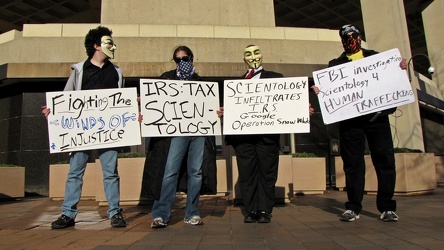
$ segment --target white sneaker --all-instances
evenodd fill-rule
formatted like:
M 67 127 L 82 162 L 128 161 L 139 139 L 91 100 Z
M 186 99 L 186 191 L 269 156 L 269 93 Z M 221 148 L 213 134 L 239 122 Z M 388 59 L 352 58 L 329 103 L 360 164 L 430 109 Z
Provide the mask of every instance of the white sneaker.
M 186 224 L 197 225 L 202 225 L 204 224 L 200 216 L 195 215 L 187 219 L 184 219 L 184 221 Z
M 385 222 L 394 222 L 398 221 L 399 217 L 400 216 L 397 216 L 395 212 L 391 211 L 385 211 L 381 214 L 380 219 L 381 220 Z
M 356 220 L 360 218 L 358 214 L 357 214 L 352 210 L 347 210 L 341 215 L 340 220 L 343 221 L 351 222 Z
M 165 228 L 167 225 L 161 217 L 156 217 L 158 218 L 154 218 L 151 224 L 151 228 Z

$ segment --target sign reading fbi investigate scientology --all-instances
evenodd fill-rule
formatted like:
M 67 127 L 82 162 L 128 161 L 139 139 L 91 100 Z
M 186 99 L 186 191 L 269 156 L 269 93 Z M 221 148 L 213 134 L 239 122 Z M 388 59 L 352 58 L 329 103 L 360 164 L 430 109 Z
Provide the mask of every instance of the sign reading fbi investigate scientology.
M 185 136 L 200 136 L 221 135 L 221 123 L 216 112 L 219 108 L 218 82 L 190 81 L 156 79 L 140 79 L 140 90 L 141 112 L 143 116 L 141 127 L 143 137 Z
M 140 127 L 138 119 L 138 111 L 137 92 L 136 88 L 121 88 L 117 89 L 107 89 L 78 91 L 46 92 L 46 103 L 51 112 L 50 113 L 47 120 L 48 124 L 50 153 L 76 151 L 93 149 L 108 148 L 141 144 Z
M 402 58 L 398 49 L 393 49 L 369 57 L 317 71 L 313 72 L 313 76 L 315 84 L 320 90 L 318 97 L 323 118 L 325 124 L 329 124 L 383 110 L 408 104 L 415 101 L 414 94 L 407 76 L 406 70 L 401 69 L 400 64 Z
M 254 79 L 228 80 L 224 81 L 224 121 L 223 128 L 224 134 L 271 134 L 294 133 L 308 133 L 310 130 L 308 84 L 308 77 L 294 77 L 292 78 L 276 78 Z

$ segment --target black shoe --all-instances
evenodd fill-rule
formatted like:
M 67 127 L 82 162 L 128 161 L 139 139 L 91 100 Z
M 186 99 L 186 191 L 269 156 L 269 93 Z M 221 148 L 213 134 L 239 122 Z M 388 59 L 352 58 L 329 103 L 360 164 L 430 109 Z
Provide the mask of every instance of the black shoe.
M 258 219 L 258 217 L 255 211 L 253 212 L 251 212 L 246 215 L 248 216 L 245 216 L 244 221 L 244 223 L 255 223 Z
M 257 215 L 258 217 L 258 223 L 270 223 L 271 221 L 271 214 L 267 212 L 263 211 L 259 211 Z
M 52 222 L 51 227 L 53 229 L 61 229 L 73 226 L 75 225 L 75 220 L 67 216 L 62 214 L 56 221 Z
M 126 227 L 126 222 L 123 217 L 121 213 L 120 212 L 111 217 L 111 223 L 112 227 Z

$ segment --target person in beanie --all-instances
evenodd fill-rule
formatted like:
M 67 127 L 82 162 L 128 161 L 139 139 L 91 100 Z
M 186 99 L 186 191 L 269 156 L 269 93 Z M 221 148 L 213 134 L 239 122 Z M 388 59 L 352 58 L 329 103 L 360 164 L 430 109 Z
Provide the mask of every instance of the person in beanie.
M 396 107 L 386 110 L 357 117 L 339 122 L 340 144 L 340 148 L 346 180 L 346 188 L 348 200 L 345 204 L 346 210 L 340 217 L 341 221 L 351 222 L 360 218 L 359 214 L 362 212 L 362 203 L 364 192 L 366 167 L 365 166 L 364 155 L 366 140 L 371 153 L 371 158 L 377 173 L 378 185 L 378 189 L 376 202 L 377 208 L 381 213 L 379 219 L 385 222 L 396 222 L 399 218 L 395 212 L 397 207 L 396 201 L 393 199 L 396 177 L 395 160 L 391 130 L 388 115 L 396 111 Z M 341 27 L 339 34 L 343 45 L 344 51 L 339 57 L 330 61 L 328 66 L 331 67 L 367 57 L 377 54 L 379 52 L 362 48 L 361 45 L 363 37 L 359 28 L 355 25 L 348 24 Z M 407 64 L 404 58 L 399 65 L 403 69 L 407 69 Z M 317 95 L 320 89 L 316 86 L 312 86 L 313 89 Z

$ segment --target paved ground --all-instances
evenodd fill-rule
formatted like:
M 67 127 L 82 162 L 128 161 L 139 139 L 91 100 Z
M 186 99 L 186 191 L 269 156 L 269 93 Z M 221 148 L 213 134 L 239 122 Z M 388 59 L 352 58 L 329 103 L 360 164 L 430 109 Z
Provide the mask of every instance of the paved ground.
M 45 198 L 29 198 L 13 201 L 0 201 L 0 249 L 136 249 L 277 249 L 403 249 L 444 249 L 444 187 L 436 189 L 433 194 L 407 197 L 397 197 L 400 221 L 395 223 L 387 223 L 377 220 L 379 213 L 375 207 L 375 196 L 367 194 L 364 198 L 364 209 L 359 220 L 354 222 L 340 222 L 339 216 L 343 211 L 343 203 L 347 195 L 342 191 L 329 191 L 323 195 L 296 196 L 289 204 L 274 207 L 272 223 L 268 224 L 244 224 L 242 207 L 233 205 L 224 197 L 205 197 L 201 199 L 201 211 L 205 226 L 190 226 L 183 223 L 185 201 L 178 198 L 171 223 L 167 228 L 154 230 L 150 228 L 151 217 L 150 206 L 125 206 L 123 213 L 129 223 L 129 227 L 119 229 L 111 228 L 110 222 L 106 217 L 106 207 L 99 207 L 96 201 L 80 201 L 76 227 L 60 230 L 50 230 L 50 223 L 59 216 L 61 202 Z

